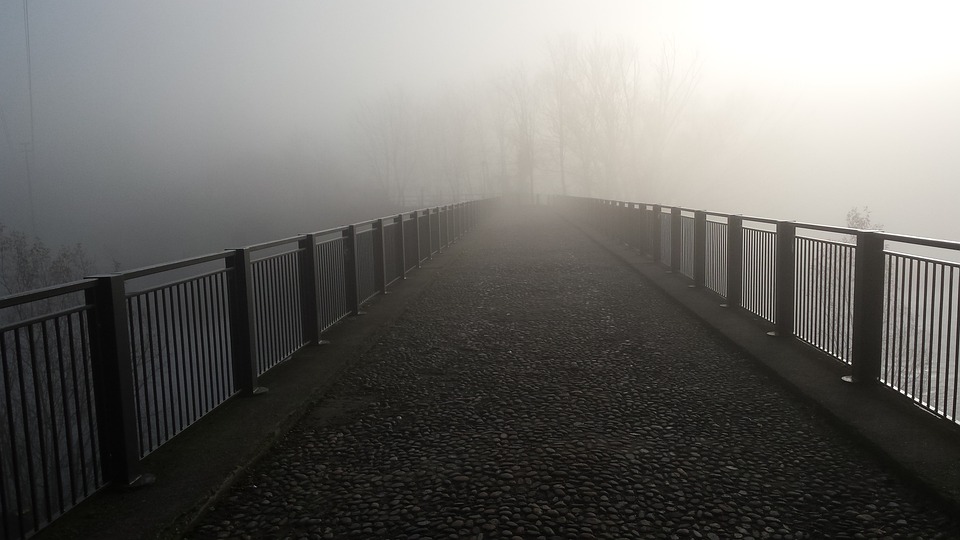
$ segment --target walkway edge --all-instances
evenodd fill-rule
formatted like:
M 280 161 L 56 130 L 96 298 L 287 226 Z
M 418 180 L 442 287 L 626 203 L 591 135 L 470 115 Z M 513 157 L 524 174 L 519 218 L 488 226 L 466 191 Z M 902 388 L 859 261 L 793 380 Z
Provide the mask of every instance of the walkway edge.
M 92 539 L 162 539 L 181 538 L 212 504 L 229 492 L 230 487 L 309 411 L 322 400 L 342 372 L 358 361 L 456 259 L 463 243 L 484 226 L 480 224 L 433 259 L 424 262 L 422 268 L 408 274 L 406 280 L 370 302 L 366 314 L 343 321 L 323 336 L 330 344 L 305 347 L 260 378 L 260 384 L 270 389 L 267 393 L 247 398 L 236 397 L 210 413 L 145 459 L 143 468 L 157 476 L 155 485 L 135 489 L 107 488 L 77 506 L 33 537 L 39 540 L 83 538 Z
M 561 216 L 589 238 L 662 291 L 784 384 L 787 388 L 822 412 L 842 429 L 848 432 L 915 486 L 938 500 L 949 510 L 960 512 L 960 430 L 913 405 L 892 391 L 879 385 L 870 388 L 843 382 L 840 376 L 848 374 L 849 368 L 834 360 L 823 358 L 796 341 L 768 336 L 760 319 L 742 310 L 721 307 L 721 298 L 711 291 L 693 288 L 690 280 L 678 277 L 626 245 L 612 240 L 593 228 L 567 216 Z

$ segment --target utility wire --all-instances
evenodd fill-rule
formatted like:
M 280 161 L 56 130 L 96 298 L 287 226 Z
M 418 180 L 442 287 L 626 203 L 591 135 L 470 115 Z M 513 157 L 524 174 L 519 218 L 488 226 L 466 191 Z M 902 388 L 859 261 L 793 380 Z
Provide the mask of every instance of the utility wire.
M 33 151 L 35 141 L 34 100 L 32 84 L 32 60 L 30 32 L 28 0 L 23 0 L 24 12 L 24 19 L 26 50 L 26 55 L 28 75 L 29 114 L 30 128 L 30 150 Z
M 0 131 L 2 131 L 7 145 L 11 151 L 15 153 L 15 148 L 7 126 L 2 104 L 0 101 Z
M 28 190 L 32 235 L 36 236 L 37 234 L 31 165 L 32 158 L 34 151 L 35 137 L 34 104 L 32 84 L 32 58 L 30 40 L 30 32 L 28 0 L 23 0 L 24 23 L 26 46 L 26 53 L 28 76 L 29 114 L 30 135 L 28 144 L 24 151 L 25 153 L 25 161 Z

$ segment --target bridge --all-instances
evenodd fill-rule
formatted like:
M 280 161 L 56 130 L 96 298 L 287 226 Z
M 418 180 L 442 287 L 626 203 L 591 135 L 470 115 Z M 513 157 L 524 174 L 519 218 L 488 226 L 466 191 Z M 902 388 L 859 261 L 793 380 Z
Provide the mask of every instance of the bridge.
M 610 201 L 558 198 L 540 206 L 483 201 L 435 208 L 116 275 L 108 275 L 0 300 L 0 309 L 21 308 L 26 316 L 2 329 L 5 437 L 1 441 L 3 537 L 381 538 L 824 538 L 950 538 L 960 536 L 960 458 L 956 421 L 956 264 L 893 250 L 893 241 L 953 250 L 950 242 Z M 854 236 L 856 240 L 819 237 L 802 231 Z

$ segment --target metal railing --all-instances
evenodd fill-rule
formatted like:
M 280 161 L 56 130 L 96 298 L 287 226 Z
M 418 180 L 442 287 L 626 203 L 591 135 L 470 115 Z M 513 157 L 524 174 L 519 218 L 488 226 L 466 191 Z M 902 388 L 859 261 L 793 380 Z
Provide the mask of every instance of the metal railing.
M 799 340 L 849 367 L 850 379 L 859 383 L 881 383 L 938 417 L 957 423 L 960 415 L 960 243 L 873 231 L 693 210 L 679 207 L 575 197 L 556 197 L 554 202 L 613 237 L 633 247 L 678 276 L 717 294 L 728 307 L 745 310 L 770 326 L 771 334 Z
M 259 377 L 307 345 L 320 343 L 322 334 L 348 315 L 361 313 L 360 307 L 452 243 L 491 211 L 497 199 L 486 199 L 426 209 L 170 263 L 86 279 L 0 299 L 0 538 L 25 539 L 109 483 L 137 484 L 149 479 L 141 470 L 141 460 L 221 404 L 235 396 L 260 393 Z

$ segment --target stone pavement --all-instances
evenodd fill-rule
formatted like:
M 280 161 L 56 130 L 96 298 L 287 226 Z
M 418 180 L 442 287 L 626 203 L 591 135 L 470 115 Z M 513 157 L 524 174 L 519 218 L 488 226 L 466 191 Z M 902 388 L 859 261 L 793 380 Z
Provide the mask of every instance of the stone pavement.
M 324 399 L 220 500 L 187 536 L 195 538 L 917 538 L 960 538 L 960 522 L 883 468 L 880 462 L 790 394 L 736 350 L 568 223 L 543 209 L 502 217 L 460 243 L 443 271 L 426 291 L 332 387 Z

